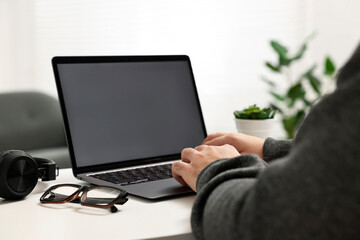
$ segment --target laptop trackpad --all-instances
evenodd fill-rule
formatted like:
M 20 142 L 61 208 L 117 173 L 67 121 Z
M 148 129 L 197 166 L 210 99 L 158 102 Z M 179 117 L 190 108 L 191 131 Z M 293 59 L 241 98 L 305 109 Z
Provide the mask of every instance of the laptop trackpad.
M 150 199 L 155 199 L 167 197 L 171 196 L 180 195 L 186 193 L 194 193 L 190 187 L 180 185 L 174 178 L 170 178 L 170 179 L 159 180 L 155 181 L 142 183 L 138 184 L 129 185 L 119 187 L 129 192 L 130 194 Z

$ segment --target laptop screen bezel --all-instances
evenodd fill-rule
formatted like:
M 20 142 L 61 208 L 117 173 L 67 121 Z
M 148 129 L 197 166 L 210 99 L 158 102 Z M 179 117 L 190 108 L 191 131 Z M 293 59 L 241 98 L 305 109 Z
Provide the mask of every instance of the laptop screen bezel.
M 78 167 L 76 161 L 72 139 L 67 114 L 61 82 L 58 69 L 58 64 L 71 64 L 94 63 L 105 63 L 128 62 L 150 62 L 173 61 L 187 61 L 191 75 L 191 78 L 199 112 L 202 129 L 205 138 L 207 134 L 203 115 L 194 76 L 189 57 L 185 55 L 134 55 L 132 56 L 57 56 L 53 57 L 52 62 L 58 97 L 62 113 L 67 143 L 71 161 L 74 176 L 85 173 L 104 171 L 114 169 L 140 165 L 156 163 L 180 159 L 181 157 L 181 153 L 147 158 L 135 159 L 127 161 L 117 162 L 92 166 Z

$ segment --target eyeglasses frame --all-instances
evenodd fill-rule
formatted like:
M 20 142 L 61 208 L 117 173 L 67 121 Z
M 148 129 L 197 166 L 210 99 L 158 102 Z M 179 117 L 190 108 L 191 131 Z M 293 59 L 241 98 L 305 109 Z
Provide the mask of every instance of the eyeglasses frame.
M 128 194 L 129 193 L 124 190 L 118 188 L 105 186 L 84 186 L 76 184 L 56 184 L 58 185 L 54 185 L 47 189 L 44 193 L 40 198 L 40 202 L 44 204 L 61 204 L 69 202 L 78 203 L 79 203 L 83 206 L 93 207 L 98 208 L 104 208 L 102 209 L 110 208 L 111 212 L 116 212 L 117 210 L 116 206 L 113 205 L 118 204 L 124 204 L 129 199 L 127 198 Z M 84 203 L 85 200 L 88 192 L 94 189 L 104 189 L 104 188 L 117 190 L 120 192 L 118 196 L 119 197 L 114 198 L 114 200 L 109 203 L 105 205 L 96 205 Z M 46 196 L 59 187 L 75 187 L 79 189 L 65 199 L 61 201 L 49 201 L 45 199 Z M 82 193 L 81 197 L 78 196 Z

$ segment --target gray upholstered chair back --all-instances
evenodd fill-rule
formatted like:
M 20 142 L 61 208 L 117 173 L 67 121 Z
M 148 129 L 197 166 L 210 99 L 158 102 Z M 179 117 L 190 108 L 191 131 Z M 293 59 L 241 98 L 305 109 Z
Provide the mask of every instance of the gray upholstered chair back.
M 38 92 L 13 92 L 9 93 L 0 93 L 0 151 L 11 149 L 18 149 L 26 151 L 28 150 L 66 146 L 66 143 L 61 114 L 59 103 L 56 99 L 48 95 Z

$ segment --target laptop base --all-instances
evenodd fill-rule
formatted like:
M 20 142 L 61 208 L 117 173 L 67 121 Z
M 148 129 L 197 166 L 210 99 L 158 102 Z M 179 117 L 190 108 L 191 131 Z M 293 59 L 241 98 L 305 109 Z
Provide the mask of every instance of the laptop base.
M 135 184 L 123 186 L 119 184 L 115 184 L 90 177 L 83 175 L 79 175 L 78 178 L 84 181 L 92 183 L 96 185 L 102 185 L 115 187 L 123 189 L 129 193 L 129 194 L 143 198 L 154 200 L 157 199 L 166 198 L 172 196 L 178 196 L 180 195 L 194 193 L 194 192 L 191 188 L 187 186 L 183 186 L 180 184 L 173 178 Z

